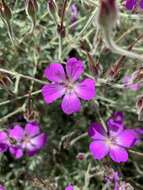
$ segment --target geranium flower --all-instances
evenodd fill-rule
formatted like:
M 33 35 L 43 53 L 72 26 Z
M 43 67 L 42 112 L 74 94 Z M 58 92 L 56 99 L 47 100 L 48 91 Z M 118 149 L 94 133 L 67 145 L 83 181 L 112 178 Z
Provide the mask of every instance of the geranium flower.
M 90 145 L 89 147 L 90 151 L 94 158 L 100 160 L 104 158 L 105 156 L 109 155 L 113 161 L 120 163 L 120 162 L 124 162 L 128 161 L 128 153 L 126 149 L 127 149 L 135 145 L 136 140 L 137 136 L 133 129 L 125 129 L 124 127 L 123 118 L 121 119 L 120 113 L 116 112 L 116 114 L 114 114 L 114 117 L 109 118 L 107 122 L 107 131 L 105 131 L 102 125 L 98 123 L 92 123 L 89 129 L 89 135 L 93 140 Z M 118 120 L 117 117 L 120 118 L 118 122 Z
M 65 189 L 66 190 L 74 190 L 74 187 L 72 185 L 68 185 Z
M 81 104 L 80 103 L 80 98 L 84 100 L 90 100 L 94 98 L 95 96 L 95 84 L 94 80 L 87 78 L 84 80 L 80 82 L 78 80 L 83 72 L 84 72 L 84 68 L 83 63 L 81 60 L 77 60 L 76 58 L 71 58 L 67 60 L 66 69 L 66 75 L 62 65 L 58 63 L 53 63 L 48 66 L 45 70 L 44 75 L 52 82 L 49 84 L 44 85 L 42 89 L 42 94 L 46 103 L 49 104 L 60 98 L 64 95 L 62 102 L 61 107 L 64 112 L 65 113 L 69 115 L 70 114 L 80 111 Z
M 43 148 L 47 141 L 47 136 L 45 133 L 41 133 L 40 131 L 40 127 L 35 123 L 30 123 L 26 124 L 25 128 L 20 127 L 22 126 L 16 125 L 14 128 L 9 130 L 9 137 L 11 140 L 11 145 L 9 149 L 12 155 L 16 157 L 16 158 L 20 158 L 23 156 L 24 150 L 30 156 L 32 156 L 36 154 L 39 150 Z

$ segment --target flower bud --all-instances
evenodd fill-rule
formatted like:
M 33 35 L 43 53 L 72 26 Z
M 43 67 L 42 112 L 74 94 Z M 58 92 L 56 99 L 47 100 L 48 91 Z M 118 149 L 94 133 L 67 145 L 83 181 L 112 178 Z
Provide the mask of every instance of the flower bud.
M 118 10 L 116 0 L 100 0 L 100 4 L 97 21 L 99 25 L 99 26 L 104 27 L 109 27 L 113 28 L 115 25 L 117 21 L 118 17 Z
M 11 19 L 12 15 L 11 10 L 5 2 L 6 1 L 2 0 L 0 3 L 0 15 L 2 18 L 3 19 L 7 21 L 9 21 Z

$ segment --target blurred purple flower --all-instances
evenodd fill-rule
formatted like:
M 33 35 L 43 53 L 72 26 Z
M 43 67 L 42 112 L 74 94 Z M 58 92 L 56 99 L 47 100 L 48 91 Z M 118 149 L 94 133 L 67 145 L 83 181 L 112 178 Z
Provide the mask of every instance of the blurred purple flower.
M 128 10 L 132 10 L 136 7 L 137 3 L 137 0 L 124 0 L 126 1 L 125 4 L 125 5 Z
M 0 190 L 6 190 L 6 188 L 4 186 L 0 185 Z
M 136 78 L 137 80 L 138 78 L 139 71 L 136 71 L 130 75 L 126 75 L 123 79 L 123 83 L 125 88 L 130 89 L 134 91 L 136 91 L 140 89 L 142 86 L 143 88 L 143 80 L 138 80 L 140 81 L 135 82 Z
M 49 84 L 47 84 L 43 86 L 42 90 L 42 94 L 46 103 L 49 104 L 60 98 L 64 95 L 61 106 L 62 109 L 67 115 L 80 111 L 80 106 L 81 108 L 80 101 L 79 97 L 80 98 L 84 100 L 90 100 L 94 98 L 95 96 L 95 84 L 94 80 L 87 78 L 84 80 L 80 82 L 77 81 L 80 77 L 84 70 L 83 62 L 80 60 L 75 59 L 77 58 L 69 58 L 66 65 L 66 75 L 62 65 L 58 63 L 53 63 L 48 66 L 45 70 L 44 75 L 52 82 Z
M 89 129 L 89 135 L 93 140 L 90 145 L 89 147 L 90 151 L 95 159 L 101 160 L 102 159 L 106 156 L 109 155 L 113 161 L 119 163 L 128 161 L 128 154 L 126 149 L 129 148 L 131 148 L 135 144 L 137 136 L 133 129 L 124 129 L 124 125 L 122 119 L 120 119 L 118 123 L 117 119 L 118 121 L 117 116 L 119 116 L 118 112 L 116 112 L 116 117 L 108 119 L 107 124 L 107 132 L 106 132 L 101 124 L 96 123 L 92 123 Z
M 74 187 L 72 185 L 68 185 L 65 189 L 66 190 L 74 190 Z
M 32 156 L 36 154 L 39 150 L 43 148 L 47 141 L 47 136 L 45 133 L 41 133 L 40 131 L 40 127 L 35 123 L 30 123 L 26 124 L 25 128 L 20 127 L 22 126 L 17 125 L 12 129 L 9 130 L 9 138 L 10 138 L 12 142 L 10 147 L 9 150 L 12 155 L 17 158 L 21 158 L 23 156 L 24 150 L 30 156 Z
M 108 168 L 108 171 L 106 172 L 105 179 L 108 184 L 111 183 L 109 184 L 114 184 L 114 190 L 120 190 L 118 189 L 119 187 L 119 173 L 115 171 L 111 168 Z

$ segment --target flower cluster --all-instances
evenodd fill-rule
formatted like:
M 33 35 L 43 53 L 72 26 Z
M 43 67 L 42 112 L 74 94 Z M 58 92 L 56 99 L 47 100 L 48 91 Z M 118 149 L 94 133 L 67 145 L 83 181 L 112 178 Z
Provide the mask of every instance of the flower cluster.
M 115 112 L 107 121 L 107 130 L 105 130 L 101 123 L 92 123 L 90 127 L 88 132 L 90 137 L 92 138 L 93 142 L 92 141 L 89 147 L 90 151 L 94 158 L 100 160 L 104 158 L 105 156 L 109 155 L 112 160 L 117 163 L 124 162 L 128 161 L 128 153 L 126 149 L 133 147 L 136 143 L 138 139 L 138 137 L 136 131 L 132 129 L 125 129 L 124 122 L 124 118 L 122 113 L 120 112 Z
M 66 65 L 65 70 L 66 68 L 66 72 L 65 74 L 64 68 L 61 64 L 57 63 L 53 63 L 48 66 L 45 70 L 44 75 L 52 83 L 44 85 L 42 89 L 42 94 L 46 103 L 49 104 L 60 98 L 64 95 L 62 102 L 61 107 L 64 112 L 65 113 L 69 115 L 75 112 L 79 112 L 81 107 L 80 98 L 84 100 L 90 100 L 94 98 L 95 96 L 95 83 L 93 79 L 86 78 L 86 79 L 80 82 L 78 80 L 83 72 L 84 72 L 84 66 L 82 61 L 75 58 L 69 58 Z
M 6 131 L 1 131 L 0 134 L 0 153 L 2 153 L 8 150 L 11 154 L 13 156 L 18 159 L 19 158 L 21 158 L 24 154 L 25 152 L 28 156 L 32 156 L 36 154 L 39 150 L 43 148 L 47 141 L 47 136 L 45 133 L 41 133 L 39 125 L 36 123 L 27 123 L 24 128 L 19 125 L 14 126 L 14 128 L 10 129 L 9 129 Z

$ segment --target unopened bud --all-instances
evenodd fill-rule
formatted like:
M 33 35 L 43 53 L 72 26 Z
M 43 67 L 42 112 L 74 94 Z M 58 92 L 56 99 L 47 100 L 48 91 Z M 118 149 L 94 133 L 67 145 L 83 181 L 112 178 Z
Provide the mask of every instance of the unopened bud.
M 11 19 L 12 15 L 11 10 L 5 2 L 6 1 L 2 0 L 0 3 L 0 15 L 2 18 L 3 19 L 7 21 L 9 21 Z
M 118 9 L 117 5 L 116 0 L 98 0 L 100 1 L 100 5 L 97 19 L 98 19 L 97 21 L 99 25 L 99 26 L 104 27 L 109 27 L 113 28 L 117 22 L 118 16 Z

